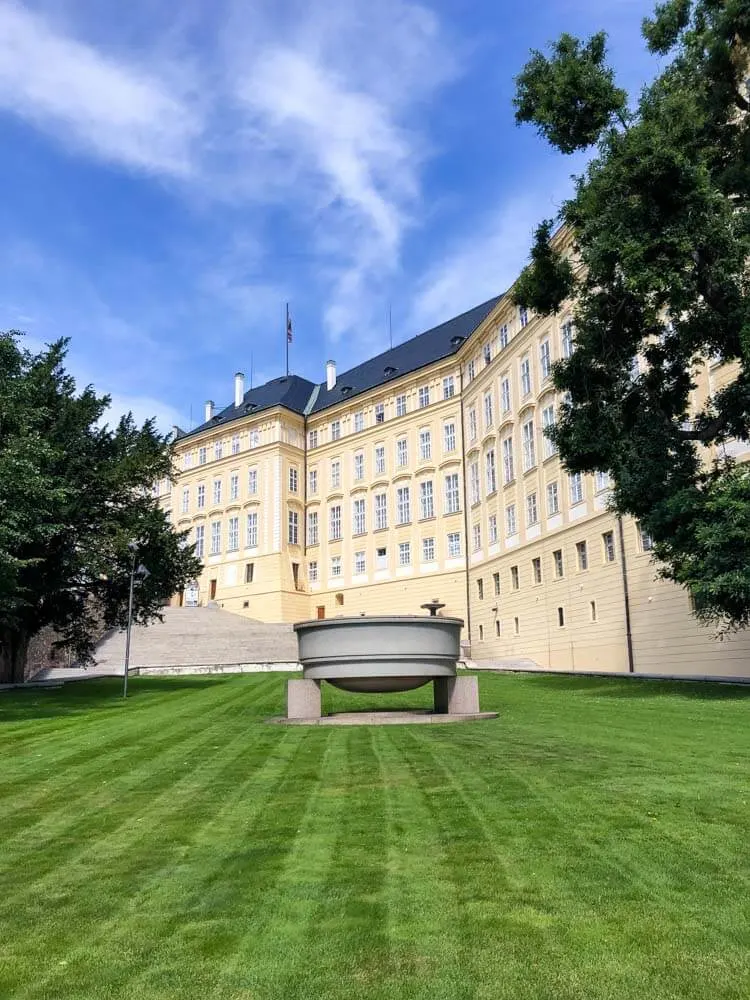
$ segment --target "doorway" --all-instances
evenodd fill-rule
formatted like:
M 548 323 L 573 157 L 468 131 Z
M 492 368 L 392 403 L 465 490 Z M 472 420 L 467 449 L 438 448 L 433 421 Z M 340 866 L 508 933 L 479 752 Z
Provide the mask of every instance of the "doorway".
M 317 606 L 317 619 L 320 620 L 325 619 L 325 606 Z
M 211 579 L 209 586 L 209 600 L 214 601 L 216 596 L 217 582 L 216 579 Z

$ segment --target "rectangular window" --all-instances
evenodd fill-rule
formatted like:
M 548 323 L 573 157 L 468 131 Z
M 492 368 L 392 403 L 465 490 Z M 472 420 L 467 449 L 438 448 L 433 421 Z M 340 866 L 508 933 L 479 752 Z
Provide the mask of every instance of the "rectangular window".
M 331 577 L 341 577 L 341 556 L 335 556 L 331 558 L 331 569 L 330 571 Z
M 518 590 L 520 586 L 519 569 L 517 565 L 510 567 L 511 583 L 511 590 Z
M 526 421 L 522 426 L 523 470 L 528 471 L 536 465 L 534 429 L 533 418 Z
M 396 416 L 399 417 L 406 415 L 407 411 L 407 398 L 405 394 L 401 394 L 396 397 Z
M 493 422 L 493 398 L 491 392 L 487 392 L 484 397 L 484 410 L 485 428 L 489 428 Z
M 357 411 L 354 416 L 354 432 L 360 432 L 364 430 L 364 411 Z
M 193 455 L 191 452 L 184 455 L 183 466 L 185 470 L 192 468 L 193 462 Z
M 431 460 L 431 431 L 428 429 L 422 429 L 419 433 L 420 455 L 420 460 Z
M 216 505 L 221 504 L 222 500 L 222 481 L 218 479 L 213 481 L 213 490 L 212 494 L 213 504 Z
M 468 412 L 469 438 L 471 442 L 476 441 L 477 437 L 477 426 L 476 413 L 474 408 L 470 408 Z
M 358 498 L 353 501 L 353 531 L 354 535 L 364 534 L 366 530 L 366 515 L 365 508 L 366 502 L 364 498 Z
M 260 432 L 257 430 L 251 430 L 249 434 L 249 448 L 256 448 L 260 446 Z
M 425 519 L 434 517 L 434 508 L 433 485 L 431 480 L 420 482 L 420 515 L 421 519 Z
M 434 537 L 422 538 L 422 561 L 426 563 L 431 563 L 435 561 L 435 541 Z
M 334 489 L 339 488 L 341 483 L 341 468 L 340 461 L 337 459 L 330 462 L 330 478 L 331 488 Z
M 562 578 L 564 574 L 563 554 L 561 548 L 552 552 L 553 558 L 554 574 L 556 578 Z
M 411 549 L 410 542 L 399 542 L 399 566 L 407 566 L 411 564 Z
M 430 403 L 430 391 L 429 386 L 423 386 L 425 387 L 420 387 L 418 392 L 419 408 L 423 408 L 427 407 Z
M 447 552 L 449 558 L 461 557 L 461 548 L 460 533 L 456 532 L 452 532 L 447 534 Z
M 521 376 L 521 385 L 522 395 L 525 396 L 531 393 L 532 388 L 530 362 L 528 357 L 525 357 L 521 362 L 520 370 Z
M 455 422 L 449 422 L 444 425 L 444 451 L 447 453 L 454 451 L 456 447 Z
M 317 469 L 310 469 L 308 475 L 308 491 L 310 495 L 316 495 L 318 491 L 318 476 Z
M 397 441 L 397 467 L 405 467 L 408 463 L 408 455 L 407 438 L 402 438 Z
M 288 543 L 292 545 L 299 545 L 299 517 L 298 512 L 289 510 L 288 515 Z
M 404 524 L 409 523 L 411 519 L 410 504 L 410 487 L 399 487 L 397 490 L 397 524 Z
M 609 489 L 610 485 L 610 476 L 608 471 L 597 471 L 595 474 L 595 488 L 597 493 Z
M 497 543 L 498 539 L 497 517 L 494 513 L 488 516 L 488 544 L 492 545 Z
M 248 493 L 251 495 L 256 495 L 258 491 L 258 474 L 257 469 L 250 469 L 248 475 Z
M 354 575 L 364 575 L 366 572 L 366 562 L 365 551 L 361 550 L 356 552 L 354 558 Z
M 254 577 L 254 563 L 247 563 L 245 566 L 245 583 L 249 584 L 253 583 Z
M 331 437 L 331 441 L 339 440 L 341 436 L 341 425 L 340 420 L 333 420 L 330 425 Z
M 448 376 L 443 378 L 443 398 L 445 399 L 452 398 L 455 393 L 454 380 L 453 376 Z
M 475 377 L 475 360 L 470 360 L 467 365 L 467 381 L 470 383 Z
M 588 564 L 587 545 L 586 541 L 580 541 L 576 543 L 576 550 L 579 570 L 583 571 L 588 568 Z
M 228 521 L 228 534 L 227 551 L 237 551 L 239 548 L 239 517 L 235 516 L 230 518 Z
M 545 379 L 549 377 L 551 373 L 551 358 L 550 343 L 547 338 L 540 343 L 540 371 L 542 379 Z
M 223 441 L 217 441 L 214 445 L 214 459 L 217 460 L 221 459 L 223 454 Z
M 544 457 L 548 458 L 554 455 L 557 450 L 555 445 L 548 435 L 555 423 L 554 409 L 554 405 L 550 404 L 542 410 L 542 423 L 544 446 Z
M 557 607 L 558 625 L 560 627 L 564 627 L 565 624 L 564 611 L 563 607 Z
M 309 562 L 308 567 L 308 576 L 310 583 L 317 583 L 319 579 L 318 562 L 315 560 Z
M 516 534 L 518 530 L 516 514 L 516 504 L 511 504 L 506 507 L 505 513 L 506 521 L 506 535 L 510 537 Z
M 218 555 L 221 551 L 221 522 L 217 521 L 213 521 L 211 524 L 211 544 L 210 555 Z
M 238 499 L 239 495 L 239 474 L 233 473 L 230 477 L 230 500 L 234 500 Z
M 495 596 L 500 596 L 500 573 L 495 571 L 492 575 L 493 583 L 493 591 Z
M 364 477 L 364 454 L 360 452 L 354 455 L 354 463 L 353 472 L 355 481 L 361 481 Z
M 653 540 L 649 533 L 642 527 L 638 525 L 640 541 L 640 547 L 643 552 L 649 552 L 653 550 L 654 545 Z
M 384 492 L 379 494 L 375 494 L 374 499 L 375 525 L 375 530 L 382 530 L 387 528 L 387 496 Z
M 559 513 L 559 499 L 558 486 L 557 482 L 551 482 L 546 486 L 547 506 L 548 517 Z
M 614 535 L 612 531 L 603 532 L 602 538 L 604 555 L 604 562 L 615 562 L 615 550 Z
M 258 545 L 258 516 L 257 512 L 247 514 L 246 525 L 246 547 L 251 548 L 256 548 Z
M 385 449 L 384 445 L 378 445 L 375 449 L 375 474 L 384 474 L 386 470 L 385 467 Z
M 582 473 L 575 473 L 570 475 L 569 479 L 570 495 L 570 501 L 572 505 L 583 501 L 584 497 L 583 478 Z
M 491 363 L 491 345 L 487 342 L 483 347 L 483 356 L 485 367 Z
M 182 502 L 181 509 L 182 513 L 187 513 L 189 509 L 190 491 L 188 487 L 184 487 L 182 491 Z
M 519 617 L 514 617 L 514 632 L 515 636 L 520 634 L 520 622 Z
M 376 424 L 380 424 L 384 422 L 384 403 L 377 403 L 374 408 L 375 418 Z
M 315 545 L 319 544 L 319 516 L 317 511 L 309 511 L 307 517 L 307 541 L 308 545 Z
M 529 321 L 528 310 L 526 306 L 520 306 L 518 311 L 520 327 L 523 329 L 527 325 Z
M 376 549 L 376 569 L 388 569 L 387 550 L 385 547 L 380 547 Z
M 483 590 L 483 579 L 478 577 L 477 581 L 477 594 L 478 600 L 483 600 L 484 593 Z
M 205 546 L 205 528 L 202 524 L 195 527 L 195 541 L 194 550 L 196 557 L 201 558 L 204 556 Z
M 538 522 L 538 513 L 537 496 L 536 491 L 527 495 L 526 500 L 526 505 L 527 525 L 532 526 Z
M 458 473 L 452 473 L 445 476 L 445 514 L 457 513 L 460 509 L 459 492 Z
M 497 488 L 496 466 L 495 459 L 495 453 L 494 448 L 488 450 L 485 457 L 486 473 L 486 488 L 488 496 L 496 492 Z
M 310 449 L 315 449 L 318 445 L 318 430 L 311 430 L 308 434 L 308 444 Z
M 481 549 L 481 524 L 475 524 L 472 529 L 473 551 L 476 552 Z
M 509 339 L 509 327 L 507 323 L 502 323 L 498 329 L 498 343 L 501 350 L 508 346 Z
M 509 378 L 506 377 L 501 380 L 501 405 L 503 413 L 508 413 L 511 409 L 511 390 Z
M 204 445 L 198 449 L 198 464 L 201 465 L 206 464 L 207 458 L 207 449 Z
M 290 466 L 289 471 L 289 491 L 296 494 L 298 491 L 298 469 L 294 466 Z
M 329 511 L 329 537 L 331 541 L 340 540 L 342 536 L 341 513 L 341 505 L 332 505 Z
M 542 575 L 541 558 L 537 557 L 537 558 L 532 559 L 532 572 L 533 582 L 539 585 L 542 581 Z
M 236 434 L 232 436 L 231 443 L 231 454 L 234 455 L 238 454 L 240 450 L 240 435 Z
M 469 470 L 470 476 L 470 501 L 472 506 L 480 502 L 480 482 L 478 462 L 475 461 L 470 464 Z
M 514 472 L 513 445 L 512 438 L 505 438 L 502 443 L 503 457 L 503 470 L 504 482 L 506 485 L 510 483 L 514 480 Z
M 563 359 L 570 359 L 574 350 L 573 323 L 569 320 L 562 324 L 561 331 L 561 353 Z

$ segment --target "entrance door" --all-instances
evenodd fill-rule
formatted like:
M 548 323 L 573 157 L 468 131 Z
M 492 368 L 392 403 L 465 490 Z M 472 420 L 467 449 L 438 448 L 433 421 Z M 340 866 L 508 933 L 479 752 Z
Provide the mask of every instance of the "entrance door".
M 320 620 L 325 619 L 325 606 L 317 606 L 317 619 Z
M 215 600 L 216 595 L 217 581 L 216 579 L 211 579 L 210 582 L 209 598 L 211 601 Z

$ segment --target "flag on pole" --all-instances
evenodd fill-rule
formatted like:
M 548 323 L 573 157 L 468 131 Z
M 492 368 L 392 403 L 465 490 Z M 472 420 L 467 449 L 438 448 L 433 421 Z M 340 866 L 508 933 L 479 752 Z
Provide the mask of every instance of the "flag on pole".
M 287 344 L 292 343 L 293 339 L 292 330 L 292 325 L 291 318 L 287 308 Z

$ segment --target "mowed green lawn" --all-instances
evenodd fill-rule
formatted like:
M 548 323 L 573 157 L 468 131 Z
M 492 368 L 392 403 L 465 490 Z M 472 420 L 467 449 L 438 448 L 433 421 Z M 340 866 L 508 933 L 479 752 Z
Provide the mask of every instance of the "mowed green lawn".
M 0 998 L 237 1000 L 389 998 L 551 1000 L 594 998 L 744 998 L 750 995 L 750 689 L 544 676 L 481 676 L 482 707 L 500 711 L 499 720 L 459 725 L 325 728 L 271 726 L 263 720 L 283 710 L 285 676 L 133 680 L 127 704 L 112 681 L 0 695 Z M 347 696 L 326 689 L 326 708 L 380 705 L 375 697 Z M 388 702 L 427 705 L 429 688 Z

